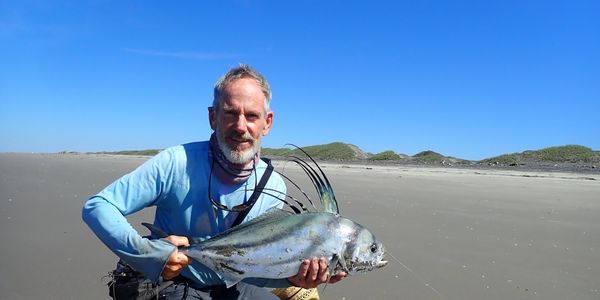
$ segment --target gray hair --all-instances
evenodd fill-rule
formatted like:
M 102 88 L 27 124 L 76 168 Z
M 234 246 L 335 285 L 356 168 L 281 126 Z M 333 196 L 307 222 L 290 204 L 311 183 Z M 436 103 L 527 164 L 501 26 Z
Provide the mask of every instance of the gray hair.
M 272 96 L 270 87 L 268 82 L 264 76 L 249 66 L 241 63 L 238 67 L 230 69 L 227 73 L 222 76 L 215 84 L 214 89 L 214 95 L 213 102 L 212 106 L 214 110 L 218 112 L 219 106 L 219 102 L 221 98 L 223 91 L 228 84 L 235 80 L 245 78 L 251 78 L 255 79 L 260 86 L 265 97 L 265 111 L 267 114 L 270 110 L 270 101 Z

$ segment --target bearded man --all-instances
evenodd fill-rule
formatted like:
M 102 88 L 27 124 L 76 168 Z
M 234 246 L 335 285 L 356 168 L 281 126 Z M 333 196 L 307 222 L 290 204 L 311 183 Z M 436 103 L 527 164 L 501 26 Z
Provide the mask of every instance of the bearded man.
M 242 222 L 252 219 L 272 208 L 281 208 L 284 204 L 276 198 L 284 198 L 286 193 L 285 183 L 280 176 L 269 171 L 270 165 L 260 157 L 261 138 L 267 135 L 273 123 L 273 113 L 270 109 L 271 91 L 266 78 L 248 66 L 242 64 L 223 75 L 215 84 L 213 104 L 208 109 L 210 125 L 214 131 L 208 141 L 185 144 L 165 149 L 132 172 L 122 177 L 85 202 L 82 215 L 85 222 L 105 245 L 121 259 L 112 274 L 113 279 L 109 284 L 109 293 L 113 298 L 122 299 L 138 298 L 183 299 L 187 297 L 195 299 L 279 299 L 263 287 L 282 287 L 297 286 L 311 289 L 322 283 L 340 281 L 345 274 L 337 274 L 329 278 L 325 259 L 309 258 L 302 263 L 297 275 L 286 279 L 247 279 L 227 289 L 222 280 L 214 271 L 177 251 L 177 246 L 189 246 L 188 237 L 206 239 Z M 124 217 L 150 206 L 156 207 L 154 225 L 171 235 L 163 239 L 141 237 Z M 267 180 L 263 189 L 269 190 L 269 194 L 253 193 L 264 175 Z

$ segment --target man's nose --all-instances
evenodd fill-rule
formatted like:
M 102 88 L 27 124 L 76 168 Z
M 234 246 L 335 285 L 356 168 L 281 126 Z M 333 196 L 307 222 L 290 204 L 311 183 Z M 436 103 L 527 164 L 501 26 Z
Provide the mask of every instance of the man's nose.
M 234 124 L 234 128 L 236 132 L 241 133 L 245 133 L 247 130 L 247 120 L 246 120 L 244 115 L 243 114 L 239 114 Z

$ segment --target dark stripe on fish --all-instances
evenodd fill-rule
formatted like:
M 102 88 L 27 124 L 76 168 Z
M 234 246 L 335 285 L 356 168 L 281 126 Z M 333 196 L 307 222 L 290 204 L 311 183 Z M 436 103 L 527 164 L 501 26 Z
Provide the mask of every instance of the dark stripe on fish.
M 245 272 L 240 270 L 238 270 L 223 263 L 220 263 L 220 267 L 224 269 L 226 269 L 232 271 L 241 275 L 245 274 Z
M 249 248 L 255 247 L 257 245 L 269 244 L 270 243 L 281 239 L 288 238 L 290 233 L 285 230 L 280 230 L 272 233 L 268 236 L 260 240 L 251 241 L 245 242 L 242 240 L 238 241 L 237 246 L 238 249 Z M 299 222 L 294 223 L 292 227 L 301 228 L 308 226 L 307 223 L 311 222 L 313 218 L 304 218 Z M 202 249 L 209 249 L 215 247 L 222 247 L 214 245 L 213 247 L 209 246 Z M 286 228 L 283 225 L 282 228 Z M 332 221 L 328 223 L 333 223 Z M 328 226 L 331 224 L 327 224 Z

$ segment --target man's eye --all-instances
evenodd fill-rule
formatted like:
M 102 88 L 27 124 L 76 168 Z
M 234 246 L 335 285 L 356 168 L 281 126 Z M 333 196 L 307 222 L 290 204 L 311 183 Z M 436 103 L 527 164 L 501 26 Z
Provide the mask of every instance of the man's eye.
M 237 114 L 233 112 L 225 112 L 225 117 L 230 119 L 235 118 L 236 118 Z

